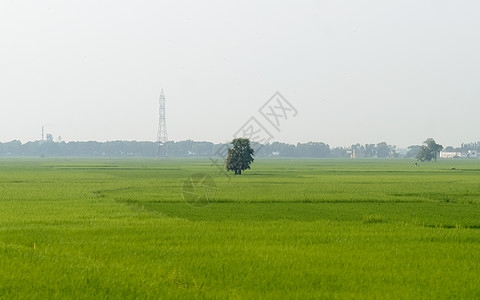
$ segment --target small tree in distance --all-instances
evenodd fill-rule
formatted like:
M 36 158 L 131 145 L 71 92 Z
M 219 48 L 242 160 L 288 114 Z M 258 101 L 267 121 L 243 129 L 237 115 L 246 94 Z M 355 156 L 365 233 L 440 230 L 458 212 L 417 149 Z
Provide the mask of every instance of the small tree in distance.
M 432 161 L 430 160 L 434 159 L 436 163 L 438 155 L 443 148 L 443 146 L 436 143 L 434 139 L 432 138 L 428 138 L 421 147 L 419 152 L 416 158 L 422 162 L 427 161 Z
M 226 162 L 226 171 L 235 171 L 235 175 L 241 175 L 242 170 L 250 169 L 250 165 L 254 160 L 253 156 L 254 152 L 250 145 L 250 140 L 247 138 L 237 138 L 232 141 L 233 147 L 228 150 L 228 154 Z

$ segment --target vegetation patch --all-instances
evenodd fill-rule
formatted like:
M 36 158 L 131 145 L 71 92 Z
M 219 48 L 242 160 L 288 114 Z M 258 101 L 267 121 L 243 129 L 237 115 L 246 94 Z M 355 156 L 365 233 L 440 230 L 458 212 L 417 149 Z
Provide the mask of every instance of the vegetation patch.
M 385 222 L 384 218 L 382 216 L 378 215 L 368 215 L 363 218 L 363 223 L 381 223 Z
M 247 172 L 227 178 L 206 160 L 103 159 L 35 159 L 1 159 L 0 164 L 0 298 L 38 298 L 53 299 L 76 298 L 146 298 L 201 299 L 236 298 L 243 299 L 380 298 L 431 299 L 460 298 L 475 299 L 480 293 L 480 230 L 479 171 L 450 172 L 451 161 L 440 161 L 416 167 L 410 160 L 268 160 L 256 159 Z M 206 206 L 194 207 L 186 202 L 182 194 L 186 178 L 196 173 L 208 174 L 216 184 L 216 191 Z M 454 163 L 460 170 L 479 170 L 480 161 L 460 160 Z M 55 168 L 64 164 L 69 169 Z

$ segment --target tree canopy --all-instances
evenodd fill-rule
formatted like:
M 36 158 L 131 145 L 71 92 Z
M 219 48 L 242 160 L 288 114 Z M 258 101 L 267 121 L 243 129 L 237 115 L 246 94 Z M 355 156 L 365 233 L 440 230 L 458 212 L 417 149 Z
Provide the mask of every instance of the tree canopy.
M 235 171 L 235 174 L 241 175 L 242 170 L 250 169 L 250 165 L 254 160 L 253 156 L 254 152 L 250 145 L 250 140 L 246 138 L 237 138 L 232 141 L 233 147 L 228 149 L 228 154 L 226 162 L 226 171 Z
M 436 163 L 438 155 L 443 148 L 443 146 L 439 144 L 437 144 L 433 138 L 428 138 L 421 147 L 420 150 L 417 155 L 417 160 L 419 160 L 423 162 L 427 161 L 431 161 L 433 159 Z

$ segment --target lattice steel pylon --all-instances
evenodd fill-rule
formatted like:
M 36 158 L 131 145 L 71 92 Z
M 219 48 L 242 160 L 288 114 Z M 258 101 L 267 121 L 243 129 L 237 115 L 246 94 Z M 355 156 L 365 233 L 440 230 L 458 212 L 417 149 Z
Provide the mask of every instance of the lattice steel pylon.
M 162 145 L 166 143 L 168 140 L 167 134 L 166 119 L 166 112 L 165 105 L 166 107 L 165 95 L 162 87 L 159 99 L 159 124 L 157 138 L 158 148 L 157 152 L 157 156 L 159 156 L 161 151 Z

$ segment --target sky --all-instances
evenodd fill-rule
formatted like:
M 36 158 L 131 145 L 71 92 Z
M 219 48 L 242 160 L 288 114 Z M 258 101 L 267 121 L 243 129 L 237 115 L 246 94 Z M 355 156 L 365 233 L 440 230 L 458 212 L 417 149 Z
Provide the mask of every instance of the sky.
M 480 1 L 419 1 L 337 1 L 208 1 L 42 0 L 0 0 L 0 142 L 19 140 L 23 142 L 41 140 L 41 128 L 66 141 L 157 140 L 159 97 L 162 87 L 166 96 L 166 119 L 169 141 L 188 140 L 222 142 L 229 140 L 253 117 L 273 142 L 324 142 L 333 146 L 385 142 L 402 147 L 419 143 L 430 137 L 445 146 L 480 140 L 479 112 L 480 108 Z M 274 116 L 259 112 L 259 108 L 279 107 L 276 99 L 269 101 L 277 91 L 288 103 L 287 109 L 276 111 L 277 119 L 270 123 Z

